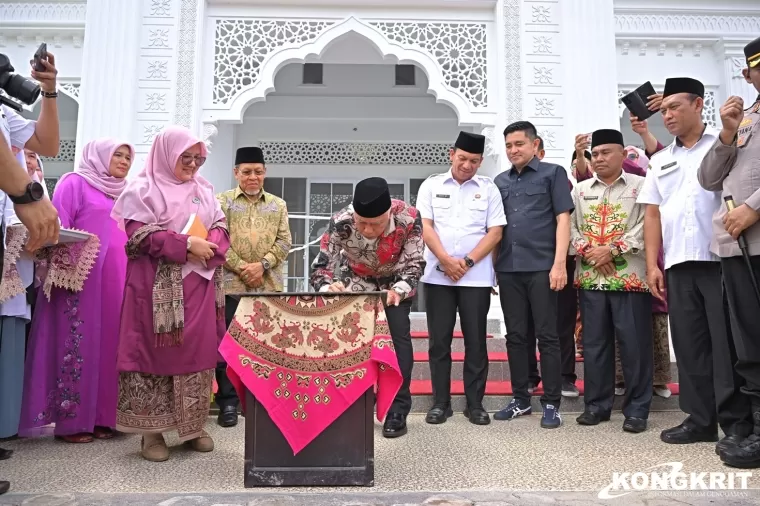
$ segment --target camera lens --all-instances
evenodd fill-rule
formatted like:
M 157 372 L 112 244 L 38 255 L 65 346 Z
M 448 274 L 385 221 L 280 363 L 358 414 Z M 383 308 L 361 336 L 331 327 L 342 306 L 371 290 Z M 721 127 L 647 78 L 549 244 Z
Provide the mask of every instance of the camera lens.
M 15 74 L 10 76 L 4 87 L 5 91 L 11 96 L 29 105 L 33 105 L 40 95 L 40 86 L 29 80 L 17 74 Z

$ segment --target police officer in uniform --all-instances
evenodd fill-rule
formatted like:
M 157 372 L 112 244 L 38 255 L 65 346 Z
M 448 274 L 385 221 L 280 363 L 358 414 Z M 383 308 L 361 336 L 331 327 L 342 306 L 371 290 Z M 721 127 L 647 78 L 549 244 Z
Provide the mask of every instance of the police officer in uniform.
M 718 425 L 727 436 L 715 447 L 720 448 L 734 444 L 732 436 L 745 437 L 752 429 L 748 399 L 740 392 L 741 380 L 734 372 L 736 354 L 729 326 L 728 307 L 723 293 L 720 258 L 709 251 L 713 236 L 712 217 L 722 204 L 720 194 L 702 189 L 698 179 L 700 164 L 721 134 L 717 129 L 705 125 L 702 119 L 704 84 L 692 78 L 671 78 L 666 81 L 661 110 L 666 127 L 676 140 L 653 157 L 637 202 L 646 205 L 644 231 L 648 287 L 654 296 L 663 299 L 664 277 L 657 264 L 658 253 L 662 244 L 664 250 L 667 291 L 671 335 L 678 368 L 680 388 L 679 406 L 689 416 L 679 425 L 661 432 L 661 441 L 670 444 L 686 444 L 718 441 Z
M 426 417 L 426 423 L 443 424 L 453 413 L 450 401 L 451 345 L 458 309 L 465 346 L 464 381 L 467 406 L 463 414 L 475 425 L 488 425 L 491 419 L 482 404 L 488 372 L 486 337 L 487 314 L 489 309 L 494 279 L 492 251 L 500 241 L 506 220 L 498 188 L 490 178 L 476 174 L 483 160 L 485 136 L 461 132 L 450 154 L 451 169 L 447 172 L 430 176 L 420 187 L 416 204 L 422 218 L 426 266 L 422 280 L 425 284 L 424 292 L 429 336 L 429 361 L 433 387 L 434 405 Z
M 760 341 L 756 338 L 760 324 L 760 304 L 754 294 L 754 289 L 737 239 L 742 235 L 748 246 L 755 278 L 760 279 L 760 176 L 760 96 L 746 111 L 741 97 L 732 96 L 721 108 L 720 113 L 723 127 L 720 136 L 702 162 L 699 173 L 699 182 L 706 190 L 721 191 L 724 198 L 731 197 L 737 207 L 729 212 L 724 202 L 715 215 L 713 222 L 714 237 L 710 249 L 721 257 L 722 273 L 730 311 L 732 332 L 738 358 L 736 370 L 746 383 L 741 390 L 750 397 L 753 413 L 754 431 L 742 445 L 742 434 L 733 434 L 731 444 L 719 449 L 720 458 L 725 464 L 742 468 L 760 468 Z M 760 94 L 760 37 L 744 47 L 748 66 L 742 71 L 745 78 Z

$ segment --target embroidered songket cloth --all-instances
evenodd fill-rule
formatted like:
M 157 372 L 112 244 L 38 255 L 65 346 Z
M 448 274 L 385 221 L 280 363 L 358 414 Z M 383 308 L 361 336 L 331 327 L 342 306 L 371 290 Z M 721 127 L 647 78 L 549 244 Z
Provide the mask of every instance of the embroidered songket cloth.
M 100 239 L 92 234 L 88 239 L 82 242 L 72 243 L 63 243 L 53 246 L 42 248 L 35 253 L 35 260 L 38 271 L 44 272 L 43 291 L 49 301 L 53 286 L 77 293 L 82 291 L 85 283 L 96 261 L 100 247 Z M 28 230 L 22 225 L 14 225 L 7 228 L 6 248 L 3 278 L 0 284 L 0 303 L 4 302 L 17 295 L 24 293 L 25 289 L 16 268 L 16 263 L 22 251 L 28 236 Z
M 384 419 L 402 383 L 402 378 L 387 325 L 376 322 L 379 295 L 353 294 L 336 296 L 254 296 L 242 298 L 232 322 L 219 350 L 228 365 L 228 377 L 235 387 L 241 400 L 245 400 L 245 388 L 262 404 L 293 450 L 296 455 L 329 426 L 370 388 L 377 387 L 377 419 Z

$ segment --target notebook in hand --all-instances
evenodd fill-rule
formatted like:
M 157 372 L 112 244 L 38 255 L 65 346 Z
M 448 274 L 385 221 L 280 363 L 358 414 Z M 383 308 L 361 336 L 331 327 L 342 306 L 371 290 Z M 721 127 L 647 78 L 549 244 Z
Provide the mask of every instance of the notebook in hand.
M 630 112 L 631 116 L 637 117 L 639 121 L 644 121 L 654 115 L 656 111 L 651 111 L 646 105 L 649 100 L 649 96 L 656 94 L 651 82 L 648 81 L 630 93 L 624 96 L 621 100 Z
M 187 223 L 181 232 L 184 235 L 188 235 L 201 238 L 205 240 L 208 236 L 208 231 L 200 220 L 194 212 L 189 218 Z

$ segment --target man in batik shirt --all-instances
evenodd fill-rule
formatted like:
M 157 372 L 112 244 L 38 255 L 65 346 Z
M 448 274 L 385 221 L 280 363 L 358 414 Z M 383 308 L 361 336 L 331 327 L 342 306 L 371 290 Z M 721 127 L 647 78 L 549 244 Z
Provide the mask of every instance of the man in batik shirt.
M 320 242 L 320 252 L 312 266 L 311 283 L 316 290 L 335 292 L 387 291 L 385 314 L 404 381 L 385 420 L 383 434 L 386 438 L 400 437 L 407 433 L 406 419 L 411 407 L 410 385 L 413 360 L 409 318 L 412 300 L 424 269 L 422 223 L 418 210 L 402 201 L 391 199 L 386 179 L 374 177 L 359 182 L 356 186 L 353 203 L 333 216 Z
M 234 174 L 239 186 L 217 196 L 226 217 L 231 245 L 226 255 L 225 274 L 225 312 L 227 328 L 232 322 L 240 299 L 233 294 L 257 292 L 283 292 L 283 279 L 282 264 L 289 252 L 291 245 L 291 237 L 285 201 L 263 190 L 266 174 L 266 167 L 262 150 L 257 147 L 239 148 L 236 154 Z M 224 427 L 236 426 L 239 400 L 235 391 L 226 374 L 226 364 L 222 362 L 217 365 L 216 376 L 218 387 L 215 400 L 220 409 L 218 424 Z
M 573 191 L 574 213 L 571 222 L 571 241 L 580 258 L 576 268 L 575 285 L 579 290 L 581 319 L 583 324 L 584 354 L 585 411 L 577 419 L 578 424 L 589 426 L 610 420 L 614 397 L 615 337 L 619 340 L 623 372 L 627 389 L 622 408 L 625 419 L 622 430 L 636 434 L 646 430 L 652 395 L 653 368 L 651 295 L 646 282 L 646 261 L 643 235 L 644 207 L 636 202 L 645 178 L 622 171 L 625 154 L 623 136 L 618 130 L 604 130 L 594 131 L 591 142 L 593 178 L 578 183 Z

